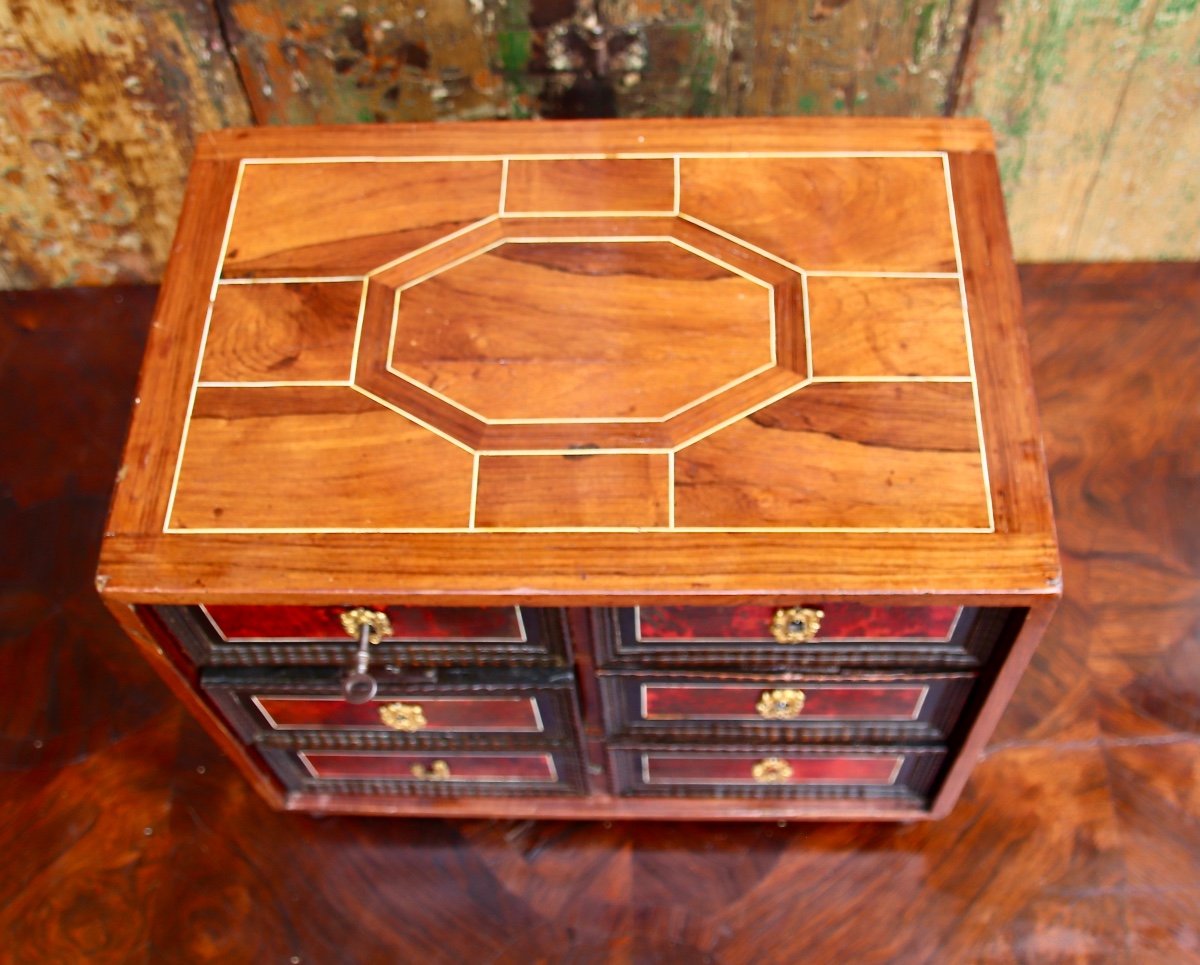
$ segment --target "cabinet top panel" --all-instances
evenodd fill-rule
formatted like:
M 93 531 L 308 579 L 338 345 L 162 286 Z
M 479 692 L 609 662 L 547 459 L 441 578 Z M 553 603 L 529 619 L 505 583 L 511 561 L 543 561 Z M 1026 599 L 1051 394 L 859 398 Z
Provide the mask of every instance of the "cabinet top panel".
M 976 121 L 745 121 L 523 123 L 233 131 L 211 134 L 201 143 L 160 298 L 99 575 L 105 592 L 131 599 L 339 598 L 368 590 L 377 598 L 601 600 L 776 596 L 794 593 L 1055 593 L 1058 565 L 1013 269 L 989 130 Z

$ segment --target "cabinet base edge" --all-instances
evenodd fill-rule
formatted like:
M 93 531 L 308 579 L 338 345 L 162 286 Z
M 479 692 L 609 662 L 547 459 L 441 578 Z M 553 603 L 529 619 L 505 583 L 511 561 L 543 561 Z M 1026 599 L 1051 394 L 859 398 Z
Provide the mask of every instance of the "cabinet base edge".
M 329 795 L 295 791 L 287 796 L 284 809 L 322 815 L 342 815 L 513 820 L 578 820 L 605 821 L 628 820 L 721 821 L 876 821 L 907 822 L 927 820 L 934 816 L 929 808 L 908 801 L 864 800 L 835 801 L 759 800 L 736 800 L 624 799 L 610 796 L 552 799 L 548 798 L 431 800 L 389 799 L 368 795 Z

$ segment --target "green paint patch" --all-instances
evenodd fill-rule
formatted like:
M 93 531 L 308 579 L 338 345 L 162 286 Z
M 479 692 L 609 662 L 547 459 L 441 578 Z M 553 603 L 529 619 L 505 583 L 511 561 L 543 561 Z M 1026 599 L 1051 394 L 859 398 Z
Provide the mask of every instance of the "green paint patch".
M 1018 182 L 1023 164 L 1023 159 L 1010 156 L 999 156 L 998 161 L 1002 187 L 1007 197 Z
M 695 66 L 692 72 L 690 86 L 691 103 L 690 112 L 691 116 L 707 116 L 712 109 L 714 96 L 710 86 L 717 63 L 716 53 L 707 45 L 702 34 L 697 37 L 699 41 Z
M 1006 133 L 1014 138 L 1021 139 L 1028 135 L 1031 131 L 1033 118 L 1031 109 L 1027 108 L 1016 113 L 1007 119 L 1002 126 Z
M 686 28 L 690 27 L 690 43 L 694 44 L 692 59 L 688 73 L 689 116 L 707 116 L 712 109 L 714 95 L 711 86 L 718 60 L 717 55 L 708 42 L 705 27 L 707 20 L 707 9 L 703 2 L 694 2 L 691 21 L 683 21 L 682 26 Z M 680 35 L 687 41 L 686 35 Z
M 890 70 L 877 73 L 874 79 L 875 86 L 880 90 L 886 92 L 893 92 L 899 90 L 896 78 L 898 73 L 898 68 L 894 68 Z
M 513 78 L 524 75 L 527 69 L 531 54 L 531 37 L 528 29 L 519 31 L 504 31 L 497 34 L 497 42 L 499 55 L 503 72 L 508 77 Z
M 1196 12 L 1198 5 L 1200 5 L 1200 0 L 1168 0 L 1161 12 L 1161 15 L 1172 16 L 1190 15 Z
M 504 27 L 513 30 L 519 30 L 528 27 L 530 14 L 529 7 L 529 0 L 509 0 L 499 6 L 499 12 L 500 20 Z
M 933 32 L 933 19 L 936 12 L 936 3 L 926 3 L 918 13 L 917 23 L 913 38 L 912 59 L 915 64 L 921 60 L 921 53 Z
M 1020 183 L 1029 149 L 1028 140 L 1045 115 L 1047 102 L 1057 94 L 1055 88 L 1062 82 L 1066 72 L 1066 53 L 1072 40 L 1078 42 L 1079 17 L 1087 15 L 1087 11 L 1074 4 L 1050 3 L 1035 16 L 1029 9 L 1020 23 L 1019 41 L 1011 46 L 1021 52 L 1021 62 L 1012 65 L 993 63 L 981 67 L 981 76 L 988 76 L 1002 97 L 993 110 L 984 112 L 1000 136 L 1000 164 L 1002 179 L 1007 187 Z M 1118 3 L 1139 5 L 1144 0 L 1118 0 Z
M 816 96 L 810 92 L 805 92 L 798 98 L 796 106 L 797 113 L 802 114 L 816 114 L 818 109 L 818 104 Z

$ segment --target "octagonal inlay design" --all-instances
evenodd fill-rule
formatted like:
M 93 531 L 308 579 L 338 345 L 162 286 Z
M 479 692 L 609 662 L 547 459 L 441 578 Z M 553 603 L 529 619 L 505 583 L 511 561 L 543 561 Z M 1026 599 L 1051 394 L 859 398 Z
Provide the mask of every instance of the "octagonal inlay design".
M 555 242 L 509 240 L 398 292 L 396 321 L 391 342 L 391 369 L 437 390 L 485 419 L 521 422 L 555 419 L 658 419 L 772 361 L 771 288 L 767 284 L 745 278 L 668 241 L 640 241 L 598 238 Z
M 417 255 L 380 268 L 369 277 L 357 369 L 357 381 L 373 393 L 473 447 L 496 451 L 589 448 L 663 448 L 678 442 L 776 394 L 807 370 L 803 320 L 796 311 L 800 280 L 795 272 L 738 244 L 679 218 L 561 218 L 509 218 L 454 237 Z

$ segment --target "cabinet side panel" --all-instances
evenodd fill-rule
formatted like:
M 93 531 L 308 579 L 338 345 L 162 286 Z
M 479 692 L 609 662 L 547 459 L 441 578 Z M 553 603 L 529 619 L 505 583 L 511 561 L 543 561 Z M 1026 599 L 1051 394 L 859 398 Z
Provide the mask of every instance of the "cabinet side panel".
M 263 764 L 253 750 L 245 746 L 227 727 L 216 710 L 198 692 L 198 673 L 171 636 L 157 621 L 151 611 L 104 599 L 105 604 L 154 669 L 215 742 L 232 760 L 244 777 L 273 808 L 282 809 L 286 807 L 286 799 L 281 787 L 267 775 Z
M 965 710 L 956 739 L 958 746 L 956 750 L 952 747 L 952 761 L 935 791 L 931 808 L 931 818 L 943 818 L 955 804 L 973 768 L 1009 702 L 1058 603 L 1057 599 L 1035 601 L 1028 610 L 1016 608 L 1011 611 L 1006 632 L 1011 643 L 1002 639 L 992 661 L 982 675 L 973 699 Z

